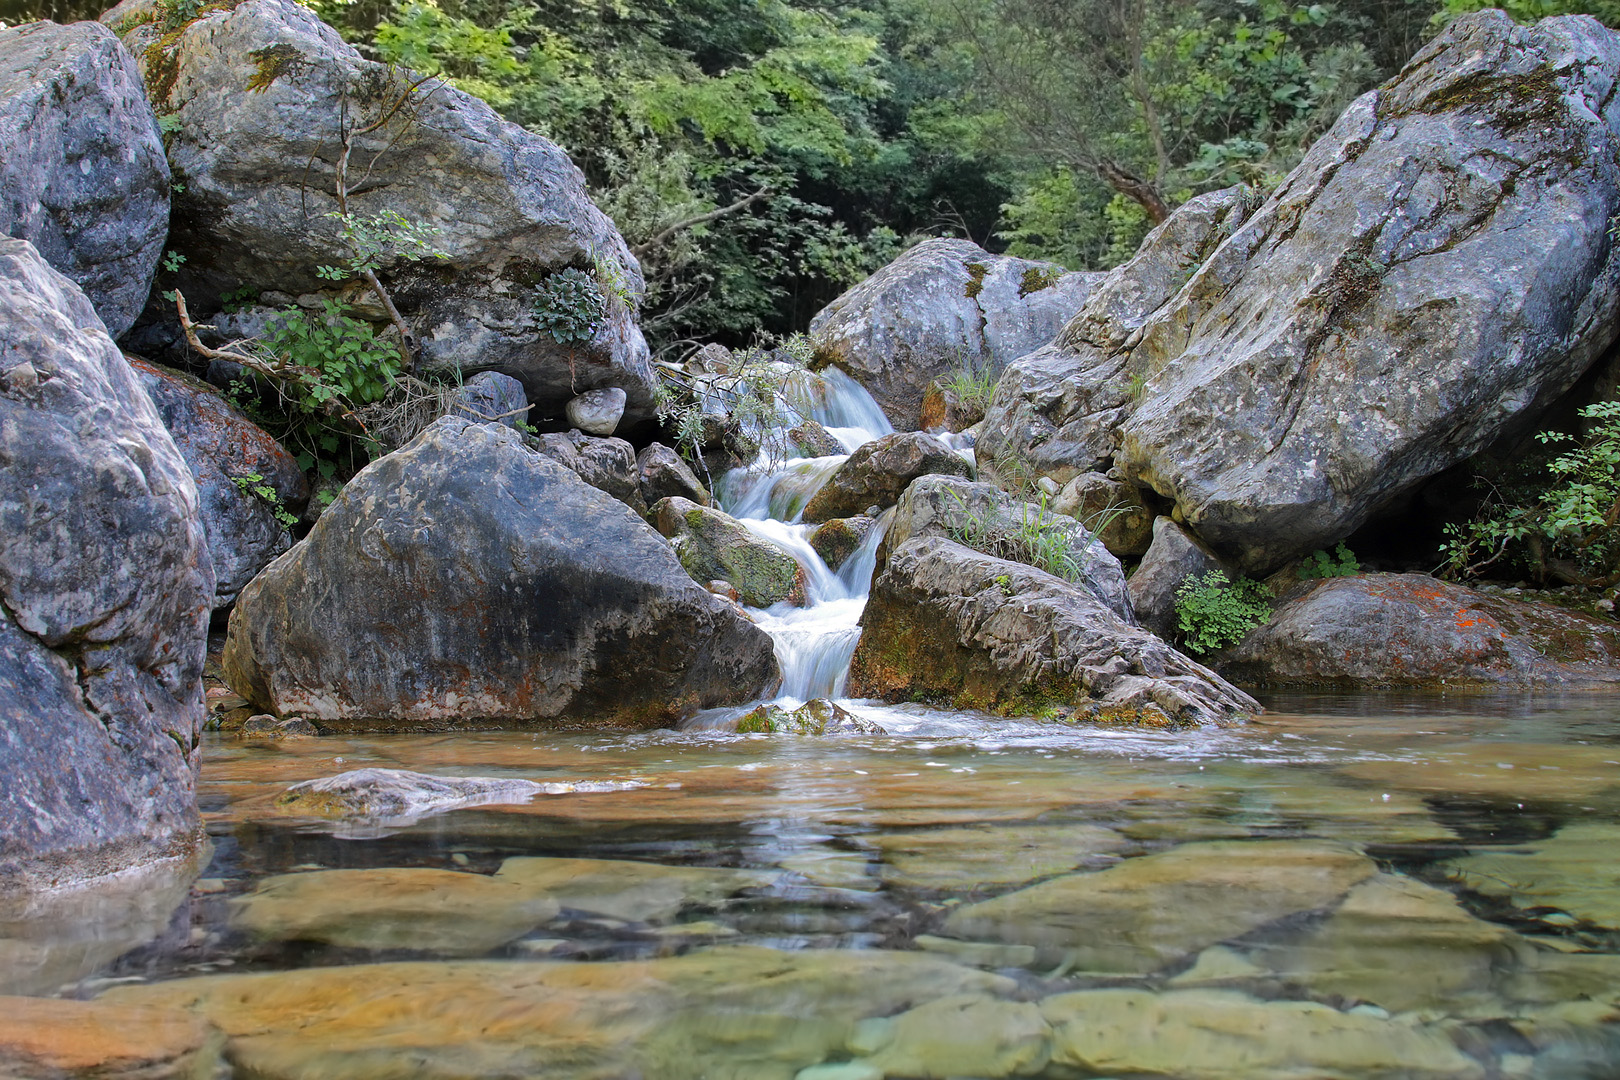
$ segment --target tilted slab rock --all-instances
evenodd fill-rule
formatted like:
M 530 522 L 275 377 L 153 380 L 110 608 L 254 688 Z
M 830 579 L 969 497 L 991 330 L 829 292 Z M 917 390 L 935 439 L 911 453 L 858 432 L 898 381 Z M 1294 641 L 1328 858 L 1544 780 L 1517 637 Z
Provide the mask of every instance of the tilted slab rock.
M 821 362 L 834 364 L 865 386 L 898 430 L 917 430 L 924 396 L 933 380 L 963 366 L 998 368 L 1048 343 L 1082 304 L 1101 274 L 1065 272 L 1059 265 L 990 254 L 967 240 L 932 239 L 915 247 L 833 301 L 811 321 L 810 334 Z
M 536 437 L 539 452 L 575 472 L 582 480 L 627 505 L 639 515 L 645 517 L 649 509 L 641 494 L 636 452 L 630 443 L 619 438 L 591 436 L 577 430 L 571 430 L 565 433 L 546 433 Z
M 397 304 L 420 340 L 426 367 L 495 368 L 520 379 L 540 415 L 557 415 L 577 392 L 615 385 L 627 392 L 632 417 L 651 417 L 654 381 L 646 345 L 627 305 L 614 300 L 607 320 L 590 341 L 566 346 L 541 331 L 534 312 L 538 286 L 550 273 L 568 266 L 601 266 L 635 302 L 643 288 L 639 267 L 610 220 L 589 199 L 582 175 L 557 145 L 501 118 L 484 102 L 432 80 L 386 125 L 354 142 L 352 182 L 366 181 L 348 205 L 362 219 L 394 211 L 413 224 L 440 227 L 434 241 L 450 258 L 384 268 Z M 291 0 L 248 0 L 231 10 L 206 12 L 167 44 L 152 25 L 126 29 L 126 42 L 138 53 L 155 107 L 180 123 L 170 140 L 169 159 L 185 191 L 176 196 L 170 246 L 189 259 L 175 279 L 202 315 L 217 309 L 220 295 L 245 286 L 298 296 L 329 285 L 315 275 L 318 265 L 342 265 L 347 258 L 333 213 L 339 118 L 346 111 L 352 125 L 372 124 L 397 100 L 405 75 L 364 59 L 312 13 Z M 376 302 L 355 292 L 362 306 Z
M 947 699 L 963 706 L 1033 713 L 1059 704 L 1075 706 L 1078 714 L 1103 720 L 1158 724 L 1215 722 L 1261 711 L 1253 699 L 1146 631 L 1124 622 L 1090 592 L 1030 566 L 984 555 L 940 537 L 920 537 L 900 545 L 878 577 L 862 619 L 863 630 L 851 664 L 850 694 L 906 701 L 918 696 Z
M 211 386 L 174 371 L 131 358 L 131 363 L 196 481 L 216 579 L 214 607 L 228 606 L 248 582 L 274 558 L 291 546 L 291 536 L 276 515 L 277 507 L 296 516 L 309 498 L 309 484 L 294 458 L 271 436 L 248 419 Z M 254 489 L 269 490 L 273 499 L 254 493 Z
M 817 523 L 861 514 L 871 506 L 887 507 L 894 504 L 912 481 L 924 475 L 937 474 L 971 477 L 974 468 L 940 440 L 931 435 L 917 432 L 897 432 L 865 444 L 850 455 L 815 493 L 804 507 L 801 517 L 803 521 Z
M 446 416 L 402 450 L 371 464 L 348 485 L 306 538 L 262 573 L 240 596 L 225 649 L 227 679 L 257 709 L 309 717 L 325 728 L 386 730 L 572 724 L 649 727 L 671 722 L 692 709 L 745 702 L 773 688 L 779 676 L 769 636 L 689 579 L 667 544 L 631 510 L 525 446 L 517 432 Z
M 1219 662 L 1222 672 L 1242 681 L 1268 685 L 1403 686 L 1590 686 L 1620 684 L 1620 626 L 1552 606 L 1493 596 L 1417 574 L 1367 574 L 1354 577 L 1329 579 L 1295 588 L 1276 609 L 1272 619 L 1226 651 Z
M 214 582 L 193 478 L 148 396 L 77 286 L 51 269 L 27 241 L 0 239 L 0 463 L 0 717 L 0 892 L 83 879 L 188 850 L 201 836 L 194 800 L 197 745 L 205 715 L 201 678 Z
M 168 231 L 171 174 L 158 127 L 135 60 L 109 29 L 88 21 L 66 26 L 40 21 L 0 30 L 0 161 L 0 234 L 30 241 L 49 264 L 83 288 L 110 335 L 116 338 L 130 327 L 144 306 Z

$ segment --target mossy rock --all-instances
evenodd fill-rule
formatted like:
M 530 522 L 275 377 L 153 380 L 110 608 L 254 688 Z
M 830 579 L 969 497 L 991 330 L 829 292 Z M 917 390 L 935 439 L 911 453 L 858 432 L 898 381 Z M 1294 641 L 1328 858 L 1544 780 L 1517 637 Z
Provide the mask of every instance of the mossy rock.
M 830 520 L 816 529 L 809 538 L 810 545 L 829 567 L 836 571 L 856 552 L 869 535 L 876 522 L 873 518 L 863 515 Z
M 887 734 L 880 725 L 855 715 L 828 699 L 818 697 L 790 712 L 772 703 L 762 704 L 738 719 L 737 731 L 741 734 L 788 734 L 818 736 L 834 734 Z
M 710 581 L 721 580 L 736 588 L 738 601 L 748 606 L 761 608 L 785 601 L 800 605 L 806 603 L 804 571 L 787 551 L 752 533 L 732 516 L 676 496 L 661 500 L 650 513 L 655 526 L 671 543 L 682 566 L 694 580 L 708 588 Z

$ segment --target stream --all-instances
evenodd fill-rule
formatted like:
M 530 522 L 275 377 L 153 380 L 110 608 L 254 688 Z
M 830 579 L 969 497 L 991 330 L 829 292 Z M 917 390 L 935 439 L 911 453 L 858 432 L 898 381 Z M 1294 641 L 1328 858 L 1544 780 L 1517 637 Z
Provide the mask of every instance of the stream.
M 734 708 L 697 717 L 686 729 L 631 734 L 517 732 L 266 740 L 207 735 L 200 798 L 213 848 L 197 877 L 87 915 L 69 902 L 0 926 L 0 991 L 194 1011 L 224 1034 L 190 1075 L 293 1078 L 536 1077 L 665 1080 L 873 1080 L 928 1077 L 1405 1078 L 1613 1077 L 1620 1071 L 1620 698 L 1613 695 L 1292 695 L 1263 697 L 1267 713 L 1240 727 L 1182 732 L 1096 728 L 841 699 L 888 734 L 821 738 L 733 733 Z M 753 613 L 774 638 L 784 674 L 779 704 L 842 696 L 881 529 L 836 573 L 814 555 L 796 511 L 842 457 L 789 461 L 767 476 L 734 474 L 719 485 L 722 506 L 806 567 L 808 605 Z M 291 784 L 363 767 L 533 780 L 556 786 L 527 800 L 372 818 L 314 816 L 276 801 Z M 888 430 L 879 413 L 838 384 L 808 411 L 850 449 Z

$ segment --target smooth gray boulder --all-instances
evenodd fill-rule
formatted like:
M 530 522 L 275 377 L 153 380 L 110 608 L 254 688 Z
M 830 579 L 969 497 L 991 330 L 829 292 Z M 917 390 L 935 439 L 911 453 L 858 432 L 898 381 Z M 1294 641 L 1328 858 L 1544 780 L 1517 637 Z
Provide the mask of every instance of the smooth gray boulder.
M 526 422 L 529 405 L 521 383 L 512 377 L 493 371 L 485 371 L 472 376 L 461 386 L 448 413 L 475 421 L 496 423 L 516 430 L 520 422 Z
M 1072 561 L 1069 580 L 1090 593 L 1120 619 L 1128 623 L 1136 622 L 1125 574 L 1118 559 L 1075 519 L 1022 501 L 990 485 L 947 476 L 925 476 L 912 483 L 899 500 L 878 553 L 879 568 L 893 551 L 915 536 L 945 536 L 994 556 L 1028 563 L 1035 550 L 1068 556 Z M 1033 538 L 1034 544 L 1022 542 L 1022 538 Z
M 215 574 L 214 609 L 228 606 L 244 586 L 273 559 L 291 546 L 291 536 L 277 511 L 296 518 L 309 498 L 309 485 L 297 462 L 278 442 L 234 407 L 213 387 L 184 375 L 131 357 L 130 362 L 196 481 L 200 510 Z
M 0 234 L 30 241 L 50 265 L 77 283 L 90 300 L 108 333 L 116 338 L 129 329 L 144 306 L 168 231 L 171 174 L 158 127 L 134 59 L 110 30 L 97 23 L 83 22 L 65 26 L 42 20 L 0 30 L 0 184 Z
M 1587 687 L 1620 685 L 1620 629 L 1611 622 L 1552 606 L 1492 596 L 1423 575 L 1375 573 L 1303 583 L 1285 596 L 1268 622 L 1222 653 L 1217 662 L 1223 672 L 1248 684 L 1276 686 L 1327 686 L 1351 689 L 1386 687 Z
M 670 497 L 686 498 L 701 506 L 709 506 L 713 498 L 680 455 L 668 446 L 655 442 L 642 449 L 636 456 L 635 462 L 638 485 L 642 496 L 648 506 L 654 506 L 662 499 Z
M 1170 638 L 1179 629 L 1175 608 L 1177 590 L 1189 579 L 1216 569 L 1231 573 L 1219 558 L 1197 538 L 1168 518 L 1161 516 L 1152 522 L 1152 542 L 1127 584 L 1132 606 L 1139 623 L 1161 637 Z
M 967 240 L 933 239 L 918 245 L 833 301 L 811 321 L 810 334 L 820 363 L 835 365 L 866 387 L 898 430 L 917 430 L 924 396 L 933 381 L 962 365 L 999 367 L 1050 342 L 1067 320 L 1077 312 L 1103 274 L 1066 272 L 1059 265 L 993 255 Z
M 747 527 L 728 514 L 677 496 L 663 499 L 652 508 L 652 523 L 670 542 L 680 562 L 695 582 L 706 587 L 715 580 L 731 585 L 739 602 L 761 609 L 785 601 L 802 606 L 806 601 L 806 583 L 804 570 L 787 550 L 750 532 Z
M 898 546 L 877 578 L 862 619 L 862 634 L 852 658 L 848 694 L 896 701 L 926 699 L 1006 713 L 1039 714 L 1055 709 L 1072 709 L 1075 719 L 1162 726 L 1228 722 L 1261 711 L 1255 700 L 1143 629 L 1126 623 L 1088 590 L 1025 564 L 985 555 L 942 537 L 914 537 Z
M 539 452 L 571 470 L 587 483 L 619 500 L 645 518 L 649 508 L 641 493 L 636 454 L 631 444 L 621 439 L 590 436 L 575 429 L 564 433 L 548 433 L 537 436 L 534 444 Z
M 214 581 L 193 478 L 147 394 L 77 286 L 51 269 L 27 241 L 0 239 L 0 683 L 0 893 L 71 883 L 147 862 L 185 855 L 203 838 L 195 804 L 197 748 L 205 716 L 201 678 Z
M 311 718 L 325 730 L 437 730 L 480 727 L 661 726 L 700 708 L 742 703 L 773 690 L 780 677 L 768 635 L 688 578 L 669 546 L 631 510 L 526 446 L 519 434 L 498 426 L 445 416 L 406 447 L 362 469 L 304 539 L 251 583 L 239 597 L 223 654 L 227 679 L 256 709 Z
M 625 409 L 626 395 L 622 389 L 613 387 L 605 389 L 588 391 L 568 401 L 565 411 L 569 423 L 586 434 L 598 436 L 612 436 L 619 425 Z
M 651 418 L 654 381 L 647 348 L 632 311 L 644 289 L 639 266 L 610 220 L 589 200 L 583 176 L 559 147 L 503 119 L 483 101 L 432 79 L 386 124 L 354 142 L 352 180 L 363 187 L 349 199 L 350 212 L 364 219 L 395 212 L 414 225 L 439 228 L 433 241 L 449 259 L 385 265 L 380 272 L 419 342 L 425 368 L 498 369 L 521 380 L 539 415 L 554 416 L 579 392 L 613 385 L 627 391 L 629 416 Z M 130 27 L 125 41 L 140 58 L 154 106 L 179 124 L 169 142 L 169 160 L 185 190 L 176 196 L 170 245 L 188 259 L 174 278 L 200 316 L 219 310 L 221 295 L 243 287 L 298 296 L 331 287 L 315 271 L 347 260 L 333 213 L 339 120 L 345 109 L 351 125 L 373 124 L 399 99 L 409 73 L 367 60 L 295 0 L 247 0 L 233 9 L 206 11 L 169 41 L 151 24 Z M 542 330 L 536 307 L 549 274 L 569 267 L 590 269 L 608 299 L 606 317 L 589 341 L 561 343 Z M 352 287 L 342 292 L 365 318 L 385 318 L 369 293 Z
M 931 474 L 972 477 L 973 467 L 940 440 L 929 434 L 917 432 L 898 432 L 864 444 L 848 457 L 805 504 L 801 516 L 802 521 L 817 523 L 861 514 L 871 507 L 885 508 L 894 504 L 910 483 L 918 477 Z

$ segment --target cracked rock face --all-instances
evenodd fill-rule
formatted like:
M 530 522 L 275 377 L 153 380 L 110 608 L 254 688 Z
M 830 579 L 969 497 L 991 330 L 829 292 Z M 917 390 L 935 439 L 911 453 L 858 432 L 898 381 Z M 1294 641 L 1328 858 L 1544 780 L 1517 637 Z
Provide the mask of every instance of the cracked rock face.
M 86 21 L 67 26 L 40 21 L 0 30 L 0 144 L 6 148 L 0 163 L 0 234 L 30 241 L 50 265 L 80 285 L 113 338 L 128 330 L 142 309 L 167 235 L 171 176 L 157 124 L 134 59 L 108 28 Z
M 1067 273 L 1056 265 L 991 254 L 966 240 L 938 239 L 923 242 L 832 302 L 811 321 L 810 333 L 819 354 L 863 384 L 899 431 L 918 429 L 923 398 L 931 382 L 967 363 L 1000 369 L 1013 360 L 1048 343 L 1081 306 L 1101 273 Z
M 218 310 L 221 295 L 246 286 L 296 296 L 325 287 L 316 267 L 343 264 L 348 257 L 333 219 L 340 114 L 363 127 L 389 115 L 393 119 L 353 143 L 350 212 L 363 219 L 392 212 L 415 224 L 439 229 L 431 239 L 449 258 L 385 266 L 380 272 L 420 343 L 424 368 L 496 369 L 519 379 L 540 416 L 556 415 L 580 391 L 614 386 L 625 391 L 632 420 L 651 416 L 653 380 L 647 347 L 629 305 L 616 299 L 592 339 L 566 347 L 541 330 L 535 311 L 538 286 L 556 269 L 595 266 L 635 303 L 644 289 L 639 266 L 611 221 L 589 200 L 583 176 L 557 145 L 501 118 L 486 103 L 434 80 L 421 85 L 397 112 L 389 112 L 407 86 L 404 73 L 364 59 L 333 30 L 292 0 L 248 0 L 231 10 L 209 12 L 191 22 L 167 48 L 154 27 L 117 20 L 141 64 L 156 109 L 179 121 L 168 154 L 184 191 L 175 197 L 170 247 L 188 258 L 175 279 L 200 317 Z M 366 318 L 386 317 L 369 294 L 351 289 L 346 295 Z
M 258 709 L 308 717 L 327 730 L 387 730 L 570 726 L 656 727 L 694 709 L 746 702 L 773 689 L 780 677 L 769 636 L 689 578 L 669 546 L 630 509 L 527 446 L 516 432 L 496 425 L 445 416 L 403 449 L 373 463 L 351 481 L 305 539 L 254 579 L 239 596 L 223 656 L 227 680 Z
M 1085 471 L 1111 459 L 1129 479 L 1172 500 L 1198 535 L 1252 572 L 1343 538 L 1405 491 L 1523 425 L 1570 386 L 1613 341 L 1620 273 L 1607 232 L 1620 203 L 1619 105 L 1620 38 L 1587 17 L 1558 18 L 1519 28 L 1499 12 L 1483 12 L 1454 21 L 1391 82 L 1357 100 L 1276 192 L 1252 213 L 1230 192 L 1192 201 L 1150 237 L 1138 259 L 1114 272 L 1043 358 L 1000 387 L 981 447 L 1024 449 L 1035 462 Z M 1165 274 L 1159 253 L 1174 248 L 1195 256 L 1185 277 Z
M 201 682 L 207 622 L 215 585 L 194 481 L 154 406 L 77 286 L 50 268 L 27 241 L 0 240 L 0 806 L 0 892 L 74 882 L 188 850 L 201 836 L 194 800 L 197 744 L 205 714 Z

